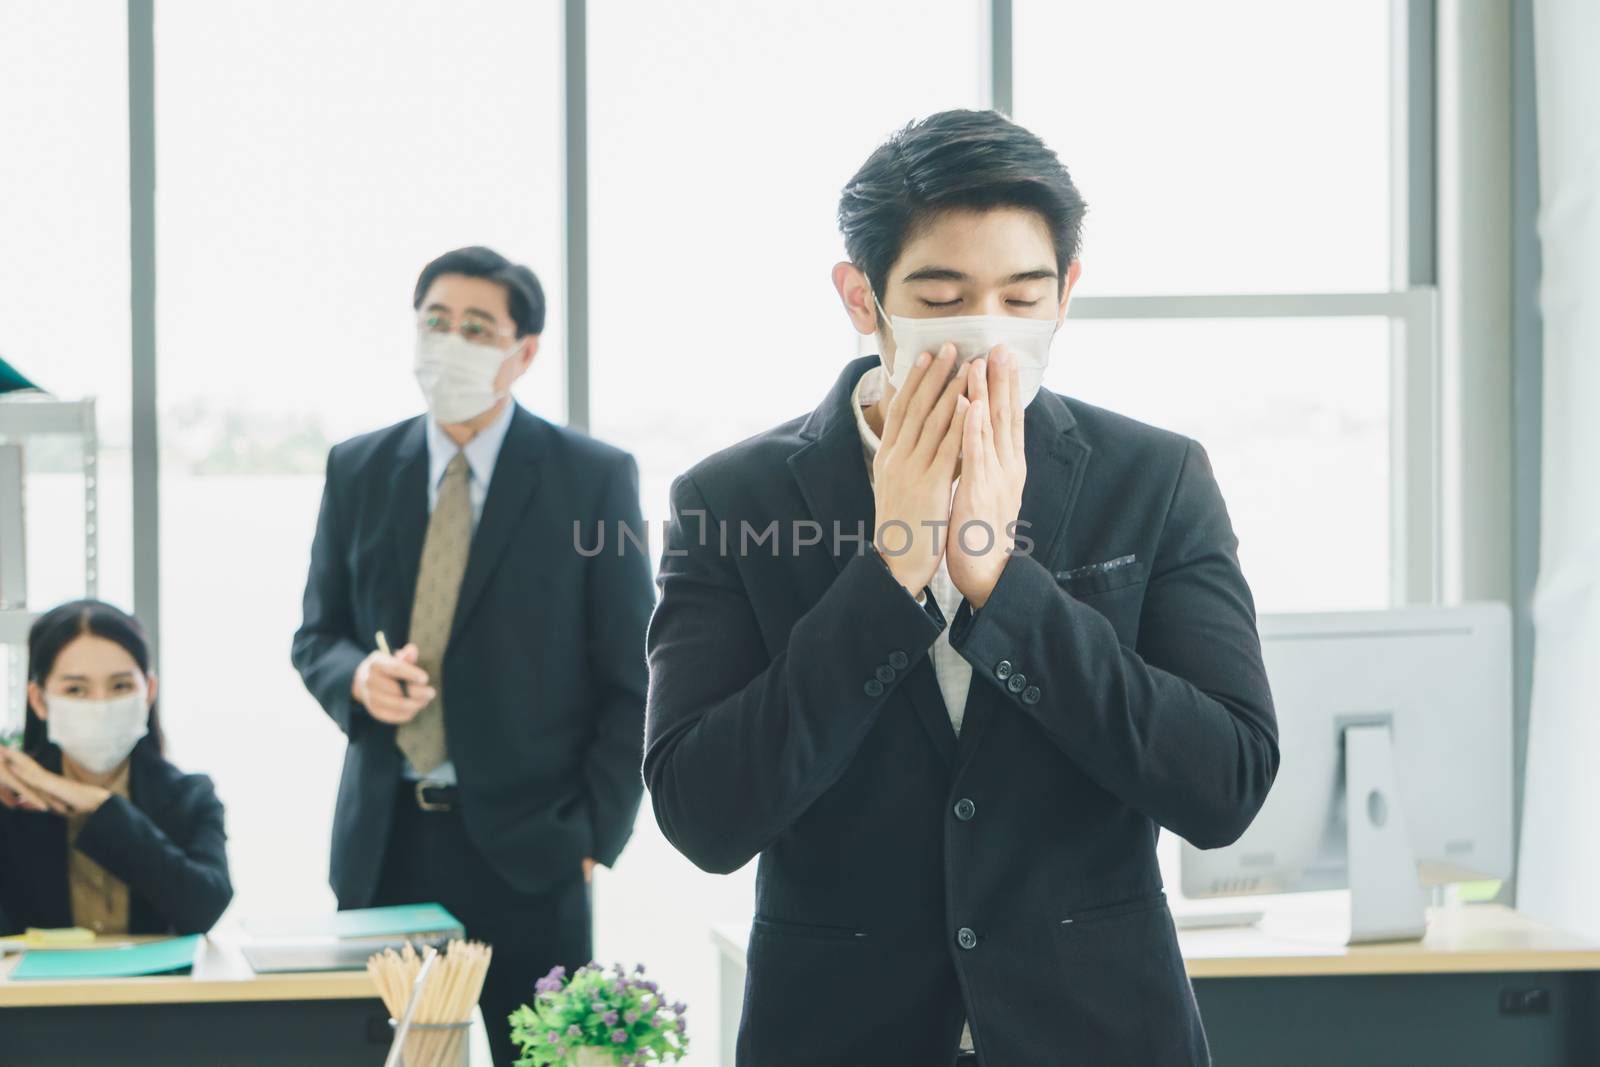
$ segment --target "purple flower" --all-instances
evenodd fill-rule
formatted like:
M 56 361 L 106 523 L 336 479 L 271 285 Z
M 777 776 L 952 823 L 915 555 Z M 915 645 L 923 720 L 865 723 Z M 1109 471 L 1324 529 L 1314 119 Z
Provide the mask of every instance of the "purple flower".
M 686 1020 L 680 1016 L 676 1021 L 675 1028 L 680 1032 L 686 1031 Z
M 564 966 L 558 965 L 551 968 L 546 977 L 558 979 L 566 976 L 566 970 Z
M 628 1035 L 626 1031 L 622 1029 L 617 1029 L 612 1032 L 611 1037 L 612 1042 L 616 1044 L 621 1044 L 627 1041 Z
M 629 1025 L 636 1023 L 640 1017 L 640 1013 L 636 1010 L 630 1009 L 624 1013 L 624 1020 Z
M 680 1001 L 675 1003 L 672 1007 L 674 1013 L 681 1016 L 686 1012 L 687 1006 L 685 1003 Z
M 603 1020 L 607 1026 L 614 1026 L 618 1020 L 618 1014 L 615 1010 L 604 1013 Z
M 596 1013 L 602 1013 L 606 1011 L 607 1007 L 605 1003 L 597 1000 L 590 1005 L 592 1011 Z
M 558 1032 L 554 1031 L 550 1031 L 547 1035 L 547 1043 L 552 1044 L 557 1044 L 560 1040 L 560 1036 Z
M 646 969 L 642 963 L 640 963 L 635 965 L 634 972 L 636 974 L 644 974 Z
M 658 983 L 651 981 L 647 981 L 642 983 L 641 984 L 642 988 L 646 989 L 653 993 L 658 992 L 659 988 Z
M 566 1032 L 568 1038 L 575 1039 L 581 1037 L 581 1028 L 576 1024 L 570 1024 Z

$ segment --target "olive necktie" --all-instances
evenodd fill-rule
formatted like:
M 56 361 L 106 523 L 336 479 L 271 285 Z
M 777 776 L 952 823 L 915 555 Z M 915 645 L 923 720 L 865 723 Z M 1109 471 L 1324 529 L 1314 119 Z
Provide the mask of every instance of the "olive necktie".
M 409 636 L 418 649 L 418 664 L 428 675 L 437 695 L 409 722 L 397 727 L 397 744 L 417 773 L 425 776 L 448 759 L 443 713 L 442 664 L 452 625 L 462 579 L 465 572 L 472 535 L 472 517 L 468 483 L 469 471 L 464 453 L 457 453 L 445 469 L 426 531 L 414 597 Z

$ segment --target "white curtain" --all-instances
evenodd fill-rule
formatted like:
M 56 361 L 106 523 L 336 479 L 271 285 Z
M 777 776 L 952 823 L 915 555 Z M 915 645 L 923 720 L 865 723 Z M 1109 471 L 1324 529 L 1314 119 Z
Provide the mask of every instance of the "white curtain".
M 1544 357 L 1541 562 L 1532 608 L 1536 637 L 1518 902 L 1520 909 L 1553 925 L 1600 940 L 1600 61 L 1600 4 L 1590 0 L 1536 0 L 1533 5 L 1536 96 L 1540 176 Z

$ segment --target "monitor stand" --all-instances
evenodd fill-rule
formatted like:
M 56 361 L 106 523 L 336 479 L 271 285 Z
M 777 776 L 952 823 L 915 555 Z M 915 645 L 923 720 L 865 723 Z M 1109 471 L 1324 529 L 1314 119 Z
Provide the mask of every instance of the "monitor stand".
M 1418 876 L 1418 868 L 1400 802 L 1390 724 L 1347 726 L 1344 731 L 1348 873 L 1351 891 L 1351 917 L 1350 944 L 1421 939 L 1426 930 L 1424 899 Z

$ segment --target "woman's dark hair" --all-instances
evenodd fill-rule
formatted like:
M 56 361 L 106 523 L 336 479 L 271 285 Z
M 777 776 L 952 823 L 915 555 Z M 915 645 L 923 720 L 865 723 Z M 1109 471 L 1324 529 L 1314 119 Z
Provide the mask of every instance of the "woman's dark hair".
M 1009 206 L 1033 210 L 1043 218 L 1053 239 L 1061 285 L 1065 284 L 1068 266 L 1078 257 L 1086 205 L 1058 156 L 1034 134 L 995 111 L 949 110 L 906 125 L 875 150 L 842 191 L 837 218 L 851 262 L 864 271 L 881 301 L 888 272 L 915 230 L 945 211 Z
M 533 271 L 527 267 L 512 262 L 493 250 L 482 246 L 471 246 L 445 253 L 432 261 L 423 268 L 416 285 L 413 302 L 414 309 L 420 310 L 428 289 L 437 277 L 444 274 L 456 274 L 487 279 L 500 285 L 506 290 L 509 311 L 515 325 L 516 337 L 542 333 L 545 320 L 545 296 L 541 285 Z
M 111 605 L 98 600 L 85 599 L 65 603 L 41 615 L 31 626 L 28 637 L 28 679 L 43 688 L 61 652 L 81 635 L 92 635 L 114 642 L 128 652 L 144 675 L 151 673 L 151 657 L 148 639 L 142 626 L 134 617 Z M 25 720 L 23 748 L 30 751 L 47 740 L 47 724 L 35 714 L 30 703 Z M 149 710 L 148 739 L 159 753 L 165 749 L 157 708 L 153 704 Z

